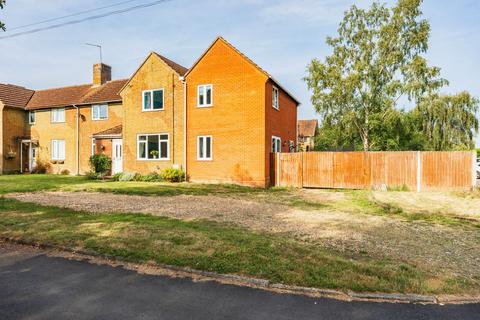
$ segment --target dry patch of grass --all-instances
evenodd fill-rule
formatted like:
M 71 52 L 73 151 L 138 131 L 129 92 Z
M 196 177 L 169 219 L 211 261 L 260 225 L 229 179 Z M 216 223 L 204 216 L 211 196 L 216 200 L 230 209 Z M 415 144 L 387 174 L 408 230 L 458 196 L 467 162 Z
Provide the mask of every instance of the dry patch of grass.
M 425 192 L 421 193 L 411 192 L 372 192 L 372 199 L 381 203 L 388 203 L 400 208 L 405 211 L 410 212 L 418 212 L 427 214 L 437 214 L 480 221 L 480 198 L 474 197 L 469 197 L 467 193 L 463 193 L 463 198 L 460 194 L 444 192 Z

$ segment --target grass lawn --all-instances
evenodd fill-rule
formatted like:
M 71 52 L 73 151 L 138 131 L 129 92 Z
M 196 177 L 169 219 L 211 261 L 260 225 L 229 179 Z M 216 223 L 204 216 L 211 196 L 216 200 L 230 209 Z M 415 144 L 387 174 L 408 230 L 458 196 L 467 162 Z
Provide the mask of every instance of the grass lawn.
M 362 291 L 404 292 L 424 294 L 455 293 L 479 293 L 480 274 L 472 276 L 460 276 L 454 272 L 440 273 L 410 261 L 370 254 L 366 251 L 337 250 L 317 242 L 302 241 L 288 235 L 261 231 L 226 223 L 204 220 L 183 220 L 137 213 L 88 212 L 41 205 L 0 197 L 0 236 L 27 241 L 81 248 L 94 252 L 113 255 L 132 262 L 150 261 L 223 273 L 232 273 L 268 279 L 277 282 L 294 285 Z M 362 191 L 351 191 L 325 192 L 320 195 L 340 195 L 337 201 L 321 201 L 311 196 L 302 196 L 298 190 L 276 189 L 259 189 L 226 185 L 176 184 L 137 182 L 113 182 L 91 181 L 81 177 L 38 175 L 13 176 L 0 176 L 0 194 L 46 190 L 51 191 L 94 191 L 114 193 L 156 196 L 193 195 L 211 195 L 279 203 L 312 215 L 321 215 L 326 209 L 332 216 L 332 209 L 350 212 L 346 219 L 359 214 L 375 216 L 376 223 L 385 217 L 404 219 L 406 223 L 416 223 L 419 219 L 423 223 L 444 225 L 448 228 L 457 228 L 455 235 L 462 232 L 460 228 L 469 228 L 470 235 L 478 229 L 476 223 L 470 224 L 455 216 L 430 213 L 420 217 L 405 209 L 386 209 L 378 199 L 370 199 L 370 193 Z M 480 235 L 474 244 L 469 243 L 473 246 L 480 244 Z M 376 231 L 368 228 L 369 233 Z
M 378 261 L 366 258 L 353 260 L 317 246 L 298 242 L 284 237 L 254 232 L 241 228 L 223 225 L 208 221 L 184 221 L 139 214 L 92 214 L 50 207 L 43 207 L 1 198 L 0 203 L 0 235 L 27 241 L 83 248 L 99 253 L 109 254 L 133 262 L 151 261 L 223 273 L 233 273 L 253 276 L 287 284 L 327 288 L 351 289 L 361 291 L 412 292 L 418 293 L 453 292 L 459 290 L 456 279 L 434 279 L 412 266 L 391 261 Z M 442 282 L 444 286 L 433 288 L 429 287 L 429 283 L 437 283 Z

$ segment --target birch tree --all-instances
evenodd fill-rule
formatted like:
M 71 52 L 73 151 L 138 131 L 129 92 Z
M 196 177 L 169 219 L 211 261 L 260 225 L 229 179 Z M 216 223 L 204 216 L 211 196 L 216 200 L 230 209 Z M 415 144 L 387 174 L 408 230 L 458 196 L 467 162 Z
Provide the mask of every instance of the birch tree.
M 393 8 L 375 2 L 368 10 L 353 6 L 346 12 L 335 37 L 328 37 L 326 42 L 332 49 L 332 53 L 323 60 L 313 59 L 307 68 L 308 75 L 304 79 L 312 93 L 311 102 L 318 113 L 332 125 L 336 124 L 342 127 L 351 127 L 352 135 L 360 137 L 364 151 L 375 149 L 375 139 L 371 139 L 371 133 L 392 113 L 400 100 L 407 100 L 416 104 L 427 92 L 433 92 L 447 83 L 440 75 L 440 68 L 429 66 L 424 56 L 428 48 L 430 26 L 427 20 L 423 19 L 420 7 L 422 0 L 399 0 Z

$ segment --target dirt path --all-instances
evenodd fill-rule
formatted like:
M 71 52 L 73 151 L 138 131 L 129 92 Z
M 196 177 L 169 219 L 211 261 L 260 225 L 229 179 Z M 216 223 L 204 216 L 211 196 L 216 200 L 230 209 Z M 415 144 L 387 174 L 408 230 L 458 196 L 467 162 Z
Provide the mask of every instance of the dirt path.
M 71 192 L 40 192 L 36 193 L 12 194 L 6 196 L 22 201 L 68 208 L 90 212 L 137 212 L 182 219 L 207 219 L 222 222 L 231 223 L 256 230 L 278 233 L 285 233 L 306 241 L 318 243 L 324 246 L 356 255 L 362 255 L 380 258 L 389 258 L 396 261 L 414 264 L 434 273 L 465 277 L 478 282 L 480 274 L 480 230 L 471 228 L 449 227 L 429 223 L 409 222 L 393 217 L 377 216 L 358 212 L 352 213 L 329 207 L 317 210 L 301 210 L 284 205 L 274 204 L 267 202 L 215 196 L 196 196 L 186 195 L 167 197 L 135 196 L 104 193 Z M 321 203 L 339 200 L 344 201 L 344 196 L 340 193 L 321 194 L 305 194 L 309 200 L 316 198 Z

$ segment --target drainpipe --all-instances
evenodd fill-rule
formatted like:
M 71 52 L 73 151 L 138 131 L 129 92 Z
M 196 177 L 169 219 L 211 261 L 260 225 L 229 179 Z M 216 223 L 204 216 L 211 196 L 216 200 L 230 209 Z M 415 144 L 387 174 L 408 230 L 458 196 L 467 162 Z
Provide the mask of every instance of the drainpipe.
M 180 79 L 182 81 L 183 85 L 183 95 L 184 103 L 183 118 L 184 148 L 183 163 L 185 174 L 185 180 L 187 177 L 187 92 L 186 81 L 185 77 L 181 76 Z
M 77 176 L 80 175 L 80 170 L 79 163 L 80 159 L 79 152 L 80 147 L 79 138 L 79 119 L 80 121 L 79 107 L 75 105 L 71 105 L 76 109 L 76 174 Z
M 174 81 L 175 75 L 176 74 L 172 73 L 172 164 L 175 164 L 175 95 L 175 85 Z

